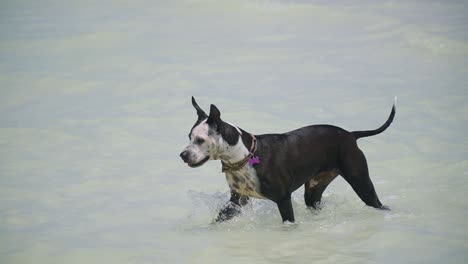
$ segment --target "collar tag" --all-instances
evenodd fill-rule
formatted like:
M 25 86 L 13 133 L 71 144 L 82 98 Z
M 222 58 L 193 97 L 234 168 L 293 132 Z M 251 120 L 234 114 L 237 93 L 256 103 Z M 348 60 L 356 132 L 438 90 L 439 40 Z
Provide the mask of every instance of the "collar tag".
M 249 159 L 249 164 L 252 166 L 256 164 L 259 164 L 260 163 L 260 159 L 259 156 L 254 156 Z

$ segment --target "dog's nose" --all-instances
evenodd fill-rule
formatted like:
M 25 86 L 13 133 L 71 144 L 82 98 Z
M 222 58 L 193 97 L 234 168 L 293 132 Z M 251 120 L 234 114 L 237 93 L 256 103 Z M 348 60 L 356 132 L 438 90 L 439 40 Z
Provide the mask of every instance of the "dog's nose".
M 181 152 L 180 156 L 184 162 L 187 162 L 188 160 L 188 156 L 189 156 L 187 151 L 182 151 L 184 152 Z

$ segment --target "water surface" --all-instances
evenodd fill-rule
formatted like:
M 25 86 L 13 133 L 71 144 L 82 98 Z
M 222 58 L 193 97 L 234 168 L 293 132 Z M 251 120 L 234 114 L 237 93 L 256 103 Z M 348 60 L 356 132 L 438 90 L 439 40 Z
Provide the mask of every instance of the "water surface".
M 82 1 L 3 1 L 0 7 L 0 263 L 407 263 L 464 263 L 468 257 L 468 203 L 465 198 L 468 187 L 468 109 L 467 100 L 468 66 L 468 5 L 463 1 L 352 1 L 345 4 L 331 1 Z M 373 129 L 381 125 L 388 116 L 394 96 L 399 96 L 395 122 L 384 134 L 358 141 L 369 163 L 371 177 L 382 202 L 391 207 L 393 211 L 381 212 L 365 206 L 342 179 L 338 178 L 325 192 L 323 210 L 313 212 L 305 207 L 300 188 L 293 196 L 297 224 L 283 225 L 274 203 L 255 199 L 240 217 L 224 224 L 212 224 L 212 220 L 228 197 L 228 188 L 219 162 L 210 162 L 198 169 L 190 169 L 180 161 L 178 154 L 188 142 L 187 135 L 196 118 L 189 99 L 193 94 L 207 111 L 212 102 L 219 107 L 224 119 L 252 133 L 284 132 L 310 124 L 325 123 L 337 125 L 349 130 Z

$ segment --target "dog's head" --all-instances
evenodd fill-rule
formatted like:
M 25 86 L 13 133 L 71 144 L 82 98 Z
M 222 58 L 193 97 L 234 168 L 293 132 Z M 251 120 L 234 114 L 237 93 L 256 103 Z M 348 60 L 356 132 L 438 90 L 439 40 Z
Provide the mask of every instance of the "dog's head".
M 241 140 L 239 140 L 241 134 L 241 130 L 221 120 L 221 114 L 218 108 L 214 104 L 211 104 L 209 116 L 200 108 L 194 98 L 192 96 L 192 105 L 196 110 L 198 118 L 194 125 L 190 131 L 189 136 L 190 144 L 181 152 L 180 157 L 191 167 L 199 167 L 209 160 L 213 160 L 222 159 L 229 156 L 229 153 L 233 151 Z

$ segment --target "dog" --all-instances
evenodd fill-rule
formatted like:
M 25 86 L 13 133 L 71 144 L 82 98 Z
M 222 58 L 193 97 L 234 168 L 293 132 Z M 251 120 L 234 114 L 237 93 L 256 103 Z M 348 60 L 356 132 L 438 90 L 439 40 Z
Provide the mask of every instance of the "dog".
M 304 127 L 282 134 L 270 134 L 254 135 L 230 123 L 223 121 L 219 109 L 212 103 L 208 116 L 200 107 L 192 95 L 192 104 L 196 111 L 198 117 L 189 134 L 190 144 L 179 154 L 183 161 L 193 168 L 199 167 L 211 160 L 221 160 L 222 168 L 230 189 L 231 197 L 218 214 L 215 221 L 219 222 L 228 220 L 241 213 L 241 207 L 247 204 L 250 197 L 268 199 L 276 203 L 283 221 L 295 222 L 291 198 L 291 194 L 303 184 L 305 188 L 304 197 L 306 206 L 319 210 L 322 194 L 329 184 L 340 174 L 351 186 L 360 199 L 367 205 L 379 209 L 390 210 L 380 202 L 370 178 L 366 159 L 362 151 L 358 148 L 357 139 L 376 135 L 381 133 L 389 127 L 395 117 L 396 98 L 387 121 L 380 127 L 374 130 L 358 131 L 349 132 L 341 128 L 330 125 L 313 125 Z

